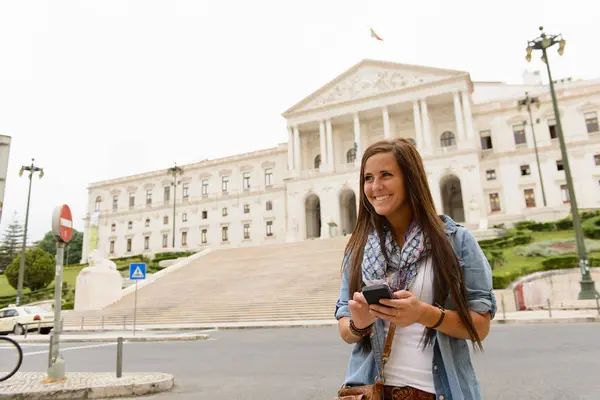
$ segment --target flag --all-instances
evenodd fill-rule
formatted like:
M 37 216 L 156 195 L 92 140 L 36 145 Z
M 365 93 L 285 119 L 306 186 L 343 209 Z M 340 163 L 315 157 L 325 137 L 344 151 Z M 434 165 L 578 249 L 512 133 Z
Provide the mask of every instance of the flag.
M 383 41 L 383 39 L 377 35 L 373 29 L 371 28 L 370 27 L 371 37 L 376 39 L 380 41 Z

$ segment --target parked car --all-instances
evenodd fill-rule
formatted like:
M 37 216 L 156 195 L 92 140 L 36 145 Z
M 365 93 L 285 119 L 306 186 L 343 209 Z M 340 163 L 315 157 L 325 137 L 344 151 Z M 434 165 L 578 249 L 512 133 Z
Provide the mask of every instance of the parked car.
M 39 327 L 41 334 L 49 334 L 54 325 L 54 313 L 41 307 L 35 306 L 10 306 L 0 310 L 0 334 L 4 334 L 13 333 L 17 335 L 23 335 L 26 331 L 37 331 Z

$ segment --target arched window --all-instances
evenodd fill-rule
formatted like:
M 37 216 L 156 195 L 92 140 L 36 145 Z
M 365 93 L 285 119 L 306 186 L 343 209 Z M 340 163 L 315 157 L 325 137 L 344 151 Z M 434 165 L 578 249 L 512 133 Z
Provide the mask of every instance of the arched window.
M 101 196 L 97 196 L 99 197 L 96 197 L 95 204 L 95 210 L 96 212 L 100 211 L 100 207 L 101 201 L 102 201 Z
M 150 225 L 150 220 L 148 217 L 145 221 L 145 227 L 149 227 Z
M 456 142 L 455 137 L 453 133 L 449 131 L 445 131 L 441 136 L 440 142 L 441 146 L 442 147 L 446 147 L 455 146 Z
M 320 154 L 316 156 L 314 160 L 314 169 L 319 169 L 321 164 L 321 156 Z
M 346 155 L 347 163 L 354 163 L 356 159 L 356 150 L 353 148 L 352 148 L 348 150 Z

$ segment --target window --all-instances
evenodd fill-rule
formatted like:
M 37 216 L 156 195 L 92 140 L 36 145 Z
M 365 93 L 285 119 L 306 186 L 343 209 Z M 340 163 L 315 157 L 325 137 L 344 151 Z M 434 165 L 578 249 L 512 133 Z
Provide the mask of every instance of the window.
M 131 252 L 132 250 L 132 240 L 133 239 L 129 238 L 127 240 L 127 252 Z
M 116 241 L 112 240 L 110 242 L 110 247 L 109 252 L 110 254 L 114 254 L 115 252 L 115 242 Z
M 145 236 L 144 239 L 144 250 L 148 250 L 149 248 L 149 242 L 150 238 L 149 236 Z
M 244 224 L 244 239 L 250 239 L 250 225 L 248 224 Z
M 487 170 L 486 172 L 486 176 L 487 180 L 496 180 L 496 171 L 494 170 Z
M 202 229 L 201 234 L 201 243 L 206 244 L 207 242 L 207 229 Z
M 208 196 L 208 180 L 202 180 L 202 196 Z
M 170 188 L 169 186 L 165 186 L 164 189 L 164 201 L 169 201 L 170 199 Z
M 353 163 L 355 162 L 356 158 L 356 150 L 353 148 L 348 150 L 346 156 L 347 162 L 348 164 Z
M 273 224 L 273 221 L 267 221 L 266 224 L 266 236 L 271 237 L 269 236 L 273 236 L 272 228 Z
M 563 171 L 564 169 L 564 167 L 563 160 L 557 160 L 556 162 L 557 170 L 559 171 Z
M 111 232 L 115 232 L 116 230 L 116 225 L 117 224 L 113 223 L 111 225 Z
M 270 200 L 266 202 L 266 211 L 271 211 L 273 206 L 272 204 L 272 200 L 271 202 Z
M 228 186 L 229 178 L 226 174 L 225 176 L 222 176 L 222 192 L 227 192 L 228 190 Z
M 481 145 L 482 150 L 488 150 L 493 148 L 492 141 L 491 133 L 490 129 L 485 131 L 481 131 L 480 133 Z
M 270 168 L 266 169 L 265 170 L 265 186 L 268 187 L 268 186 L 272 186 L 272 169 Z
M 224 242 L 228 241 L 228 228 L 227 226 L 223 226 L 222 229 L 222 241 Z
M 183 231 L 185 232 L 182 232 L 181 241 L 181 245 L 183 246 L 187 246 L 187 231 Z
M 227 207 L 223 207 L 222 210 L 222 216 L 226 216 L 228 215 L 228 211 Z
M 530 165 L 522 165 L 520 166 L 521 176 L 527 176 L 531 175 Z
M 148 217 L 145 221 L 145 227 L 149 227 L 150 225 L 150 220 Z
M 584 114 L 585 121 L 588 133 L 592 133 L 599 132 L 600 128 L 598 122 L 597 113 L 595 112 L 589 112 Z
M 162 239 L 162 247 L 165 248 L 168 246 L 168 234 L 163 234 Z
M 185 184 L 182 188 L 182 195 L 183 199 L 188 199 L 189 197 L 189 185 Z
M 600 154 L 596 154 L 595 156 L 594 154 L 594 161 L 596 166 L 600 166 Z
M 525 203 L 527 208 L 532 208 L 536 207 L 534 190 L 532 189 L 525 189 L 524 191 Z
M 187 222 L 187 213 L 183 213 L 182 216 L 182 222 Z
M 152 192 L 151 190 L 147 190 L 146 193 L 146 204 L 148 205 L 152 204 Z
M 95 201 L 95 208 L 94 208 L 96 212 L 100 211 L 100 207 L 101 201 L 102 201 L 100 196 L 98 196 Z
M 517 145 L 526 144 L 525 125 L 526 124 L 520 124 L 516 125 L 513 125 L 513 131 L 515 143 Z
M 118 196 L 113 196 L 112 208 L 114 212 L 115 211 L 118 209 Z
M 128 221 L 128 229 L 131 230 L 133 226 L 133 222 L 132 221 Z
M 243 175 L 243 190 L 250 190 L 250 173 L 248 172 L 244 172 Z
M 129 207 L 131 208 L 135 207 L 135 195 L 134 193 L 130 193 L 129 196 Z
M 556 120 L 554 119 L 549 119 L 548 121 L 548 125 L 550 137 L 552 139 L 557 139 L 557 131 Z
M 168 216 L 164 216 L 163 219 L 163 224 L 166 225 L 169 223 L 169 218 Z
M 244 204 L 244 214 L 246 214 L 250 213 L 250 208 L 249 204 Z
M 202 212 L 202 219 L 207 219 L 207 212 L 208 211 L 204 210 Z
M 314 169 L 319 169 L 321 165 L 321 156 L 320 154 L 316 156 L 314 160 Z
M 567 204 L 570 203 L 570 198 L 569 194 L 568 187 L 567 185 L 561 185 L 560 187 L 561 193 L 561 197 L 563 204 Z
M 491 212 L 497 212 L 501 211 L 500 201 L 499 194 L 497 193 L 490 193 L 489 196 L 490 206 Z
M 446 131 L 441 135 L 440 142 L 441 147 L 448 147 L 455 146 L 456 144 L 455 136 L 452 132 Z

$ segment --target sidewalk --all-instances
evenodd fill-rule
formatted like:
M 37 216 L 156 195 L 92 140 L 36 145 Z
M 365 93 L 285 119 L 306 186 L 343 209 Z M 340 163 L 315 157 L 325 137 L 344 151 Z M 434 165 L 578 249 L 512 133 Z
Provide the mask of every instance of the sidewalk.
M 130 396 L 134 397 L 163 392 L 171 389 L 174 384 L 174 378 L 171 374 L 159 373 L 124 373 L 121 378 L 116 378 L 115 373 L 68 373 L 66 380 L 56 383 L 44 383 L 43 380 L 48 377 L 46 373 L 38 372 L 36 373 L 18 373 L 6 382 L 0 383 L 0 399 L 28 400 L 91 399 L 101 399 Z

